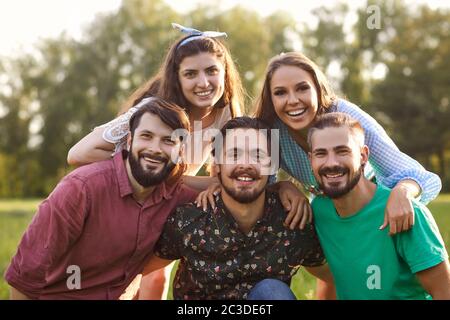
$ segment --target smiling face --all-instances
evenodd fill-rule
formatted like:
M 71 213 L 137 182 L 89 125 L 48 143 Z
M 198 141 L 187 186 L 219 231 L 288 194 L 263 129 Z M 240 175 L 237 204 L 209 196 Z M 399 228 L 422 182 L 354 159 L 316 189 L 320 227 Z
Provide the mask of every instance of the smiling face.
M 304 70 L 296 66 L 282 65 L 274 72 L 270 84 L 271 97 L 275 112 L 281 121 L 287 125 L 291 130 L 296 131 L 308 128 L 314 120 L 317 114 L 318 108 L 318 97 L 316 88 L 311 74 Z
M 264 192 L 268 179 L 268 175 L 261 175 L 261 168 L 270 165 L 270 157 L 268 151 L 267 136 L 263 133 L 255 129 L 230 129 L 227 133 L 222 153 L 223 157 L 223 164 L 216 165 L 216 170 L 225 193 L 238 202 L 243 203 L 250 203 L 257 200 Z
M 165 124 L 159 117 L 151 113 L 144 113 L 138 126 L 135 130 L 133 138 L 129 138 L 130 150 L 128 160 L 133 177 L 139 184 L 145 188 L 156 185 L 167 179 L 170 174 L 175 167 L 175 163 L 171 161 L 172 154 L 181 154 L 181 140 L 173 140 L 171 136 L 173 131 L 170 127 Z
M 225 81 L 225 70 L 222 62 L 214 53 L 203 52 L 198 54 L 184 58 L 180 64 L 178 76 L 184 97 L 189 101 L 194 108 L 208 108 L 214 106 L 220 99 L 224 93 Z
M 351 191 L 359 182 L 362 174 L 364 165 L 368 159 L 368 148 L 358 139 L 355 136 L 347 126 L 340 127 L 331 127 L 315 130 L 311 137 L 311 148 L 310 159 L 314 175 L 320 187 L 326 196 L 334 199 L 342 197 Z

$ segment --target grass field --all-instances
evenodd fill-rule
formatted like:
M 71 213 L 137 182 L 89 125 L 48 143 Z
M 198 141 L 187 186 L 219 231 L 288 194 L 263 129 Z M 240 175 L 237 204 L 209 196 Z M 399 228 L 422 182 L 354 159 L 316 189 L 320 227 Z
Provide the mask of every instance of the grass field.
M 0 296 L 0 300 L 8 298 L 8 287 L 3 279 L 3 275 L 11 259 L 15 252 L 22 235 L 33 216 L 40 201 L 32 198 L 32 200 L 0 200 Z M 450 248 L 450 194 L 446 194 L 440 196 L 428 206 L 435 218 L 447 247 Z M 315 280 L 307 273 L 302 270 L 294 277 L 292 288 L 299 299 L 312 299 L 315 294 Z

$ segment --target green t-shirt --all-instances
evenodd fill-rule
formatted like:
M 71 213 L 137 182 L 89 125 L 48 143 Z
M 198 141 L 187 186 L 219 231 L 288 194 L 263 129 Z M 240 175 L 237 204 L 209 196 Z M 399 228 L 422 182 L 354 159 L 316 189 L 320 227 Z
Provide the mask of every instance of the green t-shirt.
M 372 200 L 357 213 L 349 217 L 341 218 L 336 211 L 331 199 L 321 196 L 314 199 L 312 203 L 316 229 L 327 260 L 334 277 L 338 299 L 431 299 L 430 295 L 425 291 L 416 278 L 415 273 L 432 267 L 448 259 L 446 249 L 435 222 L 429 210 L 423 205 L 418 202 L 412 201 L 415 212 L 415 225 L 411 230 L 389 237 L 389 227 L 379 230 L 383 222 L 386 204 L 391 190 L 383 186 L 377 186 L 376 192 Z

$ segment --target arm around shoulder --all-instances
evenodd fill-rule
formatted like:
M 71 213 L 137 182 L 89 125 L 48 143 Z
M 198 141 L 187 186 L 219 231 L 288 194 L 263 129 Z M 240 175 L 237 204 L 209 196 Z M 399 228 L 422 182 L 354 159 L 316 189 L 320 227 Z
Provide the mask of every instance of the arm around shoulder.
M 104 128 L 102 127 L 97 127 L 91 132 L 74 145 L 68 152 L 67 161 L 69 165 L 79 166 L 87 164 L 98 161 L 105 160 L 111 157 L 111 156 L 114 151 L 114 144 L 111 143 L 104 140 L 103 136 Z

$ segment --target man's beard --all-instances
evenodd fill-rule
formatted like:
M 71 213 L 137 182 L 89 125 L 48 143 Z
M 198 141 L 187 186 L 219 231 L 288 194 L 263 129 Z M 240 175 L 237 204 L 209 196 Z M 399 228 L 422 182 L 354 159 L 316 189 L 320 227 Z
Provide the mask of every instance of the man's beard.
M 252 191 L 248 190 L 238 190 L 229 187 L 223 184 L 220 174 L 218 176 L 223 188 L 228 195 L 236 201 L 240 203 L 247 204 L 255 201 L 265 190 L 265 185 L 260 190 L 256 189 Z M 262 178 L 256 171 L 252 169 L 246 170 L 234 170 L 230 176 L 231 179 L 235 179 L 239 176 L 243 174 L 247 174 L 256 181 Z
M 321 181 L 321 179 L 317 179 L 320 188 L 326 196 L 332 199 L 336 199 L 341 197 L 349 193 L 358 183 L 363 173 L 364 166 L 360 166 L 358 170 L 355 171 L 354 177 L 343 186 L 336 187 L 330 186 L 325 186 Z M 328 173 L 343 173 L 348 175 L 350 170 L 348 168 L 337 166 L 333 167 L 329 167 L 320 169 L 318 173 L 320 178 L 324 175 Z
M 169 158 L 161 156 L 161 155 L 145 153 L 145 156 L 155 160 L 163 162 L 164 166 L 159 172 L 155 173 L 153 169 L 144 169 L 140 162 L 140 161 L 144 156 L 144 154 L 139 154 L 138 157 L 135 157 L 132 151 L 132 147 L 131 147 L 128 155 L 128 159 L 131 171 L 134 178 L 142 187 L 146 188 L 157 185 L 167 179 L 172 171 L 176 166 Z

